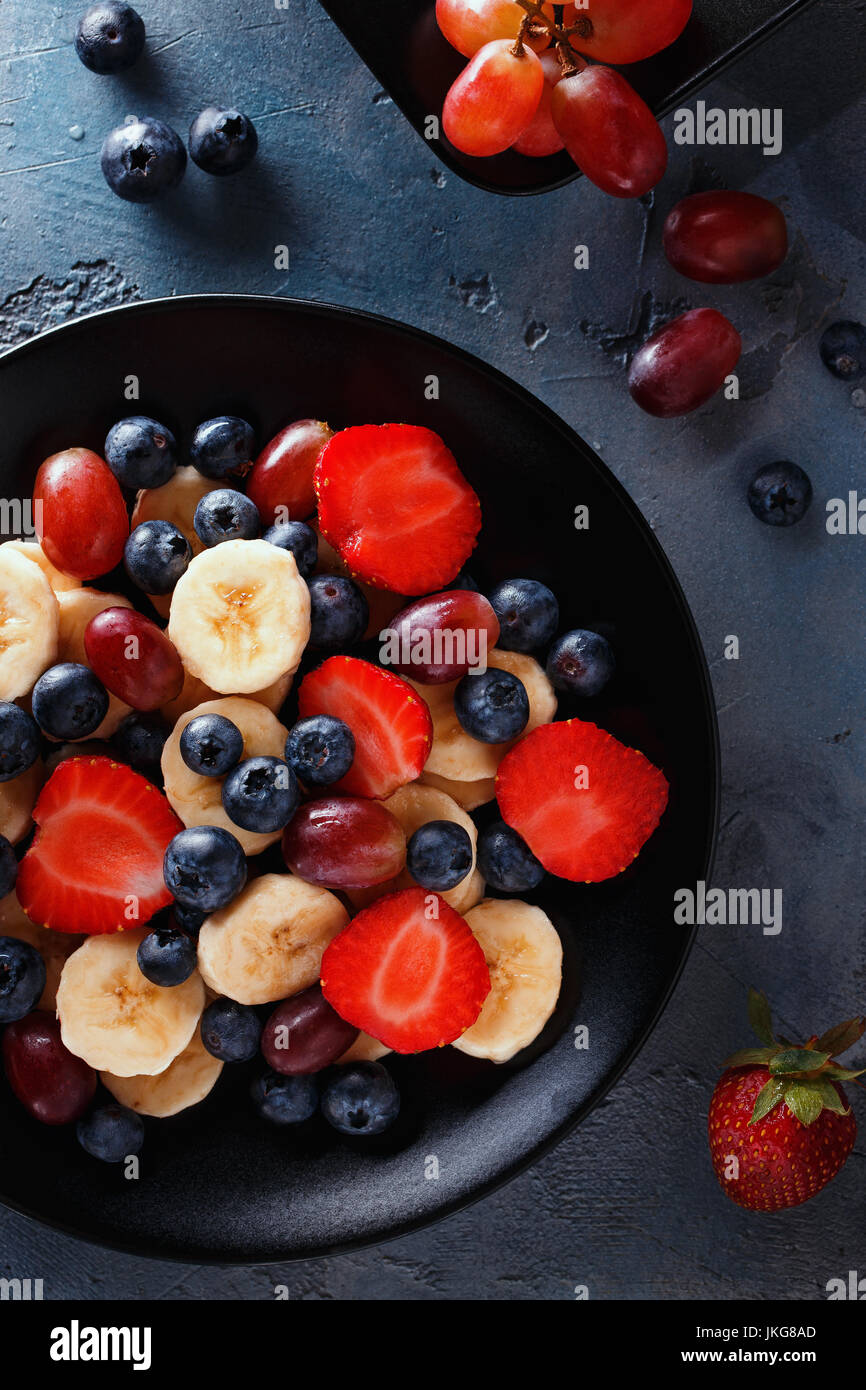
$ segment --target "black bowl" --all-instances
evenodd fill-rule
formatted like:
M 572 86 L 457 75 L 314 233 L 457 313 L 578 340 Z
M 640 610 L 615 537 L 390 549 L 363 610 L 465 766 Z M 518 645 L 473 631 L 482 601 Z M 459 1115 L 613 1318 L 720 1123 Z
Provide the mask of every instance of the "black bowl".
M 467 62 L 442 36 L 435 21 L 435 0 L 378 0 L 375 5 L 365 5 L 356 0 L 319 0 L 326 12 L 333 18 L 385 90 L 441 160 L 458 175 L 486 191 L 515 195 L 547 192 L 581 176 L 570 157 L 564 152 L 539 160 L 510 152 L 483 160 L 462 154 L 443 137 L 427 141 L 425 130 L 429 116 L 440 116 L 446 92 Z M 707 82 L 812 0 L 694 0 L 694 11 L 683 33 L 667 50 L 643 62 L 622 68 L 628 79 L 659 117 L 688 102 Z
M 571 710 L 601 723 L 663 766 L 671 782 L 671 802 L 659 829 L 636 862 L 616 880 L 591 887 L 548 878 L 533 896 L 559 927 L 565 950 L 565 983 L 556 1014 L 532 1048 L 504 1067 L 472 1060 L 452 1049 L 391 1062 L 406 1101 L 398 1126 L 378 1141 L 343 1141 L 321 1121 L 287 1134 L 258 1121 L 247 1100 L 250 1068 L 227 1069 L 204 1104 L 170 1120 L 149 1122 L 141 1176 L 136 1182 L 84 1155 L 71 1132 L 46 1129 L 30 1119 L 0 1082 L 0 1198 L 12 1208 L 96 1241 L 155 1256 L 246 1262 L 301 1257 L 392 1237 L 458 1208 L 508 1178 L 558 1140 L 598 1101 L 647 1038 L 683 966 L 693 932 L 673 923 L 673 891 L 708 876 L 717 820 L 719 747 L 710 685 L 694 622 L 664 554 L 631 500 L 590 448 L 551 412 L 487 365 L 417 330 L 355 311 L 286 300 L 233 296 L 199 296 L 125 306 L 54 329 L 0 357 L 0 411 L 4 432 L 4 491 L 26 497 L 41 458 L 68 445 L 101 448 L 108 426 L 133 408 L 124 396 L 125 380 L 136 375 L 142 392 L 135 409 L 158 416 L 186 441 L 197 422 L 223 411 L 249 417 L 262 440 L 301 415 L 328 419 L 333 426 L 406 419 L 439 430 L 481 496 L 486 523 L 470 568 L 482 587 L 511 574 L 529 574 L 547 581 L 561 598 L 564 625 L 598 625 L 611 635 L 620 666 L 606 697 Z M 575 530 L 574 508 L 589 506 L 589 530 Z M 576 1026 L 589 1028 L 589 1048 L 575 1047 Z M 438 378 L 440 400 L 424 399 L 430 377 Z

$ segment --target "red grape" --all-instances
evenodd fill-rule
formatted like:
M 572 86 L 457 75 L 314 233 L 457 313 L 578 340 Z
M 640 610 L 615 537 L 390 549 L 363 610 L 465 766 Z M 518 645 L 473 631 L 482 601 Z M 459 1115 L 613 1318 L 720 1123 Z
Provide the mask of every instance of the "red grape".
M 706 403 L 723 385 L 727 376 L 733 372 L 741 352 L 741 336 L 727 318 L 713 308 L 690 310 L 665 325 L 640 348 L 632 360 L 629 376 L 629 389 L 636 403 L 647 412 L 658 417 L 670 417 L 689 413 Z
M 553 119 L 569 153 L 586 176 L 606 193 L 622 198 L 639 197 L 651 190 L 664 174 L 667 163 L 667 147 L 663 133 L 651 111 L 621 74 L 606 66 L 595 65 L 565 77 L 553 89 L 551 103 Z
M 405 864 L 406 850 L 405 833 L 397 820 L 385 807 L 374 801 L 357 797 L 332 797 L 309 802 L 299 808 L 284 832 L 282 847 L 283 856 L 289 868 L 300 877 L 311 883 L 330 888 L 358 888 L 371 887 L 387 881 L 399 873 Z
M 35 525 L 38 538 L 47 557 L 60 571 L 82 580 L 94 579 L 107 573 L 120 563 L 129 531 L 127 508 L 120 486 L 106 463 L 96 454 L 86 448 L 72 448 L 48 457 L 39 468 L 34 487 Z
M 436 0 L 436 17 L 440 30 L 448 41 L 464 56 L 471 57 L 488 42 L 503 39 L 515 40 L 527 12 L 513 0 Z M 533 48 L 547 48 L 549 41 L 548 35 L 541 35 L 537 38 L 527 37 L 525 41 Z M 546 15 L 552 24 L 554 18 L 554 2 L 544 5 Z
M 692 10 L 692 0 L 589 0 L 588 8 L 577 11 L 576 18 L 566 23 L 576 23 L 582 31 L 570 37 L 573 47 L 578 51 L 596 60 L 618 64 L 626 64 L 639 61 L 661 51 L 675 41 L 686 25 Z
M 544 71 L 536 54 L 525 46 L 515 53 L 515 44 L 507 40 L 497 40 L 482 47 L 450 88 L 443 109 L 443 128 L 450 142 L 465 154 L 484 157 L 501 153 L 512 145 L 531 122 L 537 110 L 544 85 Z
M 2 1052 L 5 1072 L 14 1094 L 34 1118 L 48 1125 L 62 1125 L 75 1121 L 85 1112 L 95 1093 L 97 1077 L 93 1069 L 67 1049 L 62 1041 L 59 1021 L 49 1012 L 37 1011 L 7 1026 L 3 1035 Z
M 152 711 L 177 698 L 184 684 L 184 671 L 180 657 L 174 645 L 155 623 L 131 608 L 110 607 L 97 614 L 86 626 L 84 644 L 88 663 L 108 690 L 136 710 Z
M 552 89 L 562 79 L 562 68 L 555 48 L 538 55 L 546 78 L 539 105 L 534 118 L 515 143 L 514 148 L 517 152 L 530 157 L 546 157 L 564 149 L 564 142 L 554 123 L 551 108 Z
M 392 642 L 397 651 L 389 653 L 389 644 L 383 646 L 381 660 L 398 673 L 410 676 L 424 684 L 437 684 L 459 679 L 473 667 L 486 665 L 486 655 L 499 639 L 500 625 L 492 606 L 480 593 L 467 590 L 450 590 L 421 599 L 403 609 L 391 620 L 387 632 L 396 634 Z
M 313 478 L 314 469 L 321 450 L 334 433 L 325 422 L 306 419 L 290 424 L 271 439 L 259 455 L 247 480 L 247 492 L 259 510 L 264 526 L 268 527 L 277 521 L 304 520 L 314 513 L 317 504 Z
M 679 202 L 669 214 L 664 227 L 664 251 L 671 265 L 683 275 L 703 283 L 734 284 L 769 275 L 784 261 L 788 248 L 786 220 L 780 209 L 766 199 L 744 192 L 712 191 L 692 195 Z
M 275 1071 L 285 1075 L 311 1074 L 319 1071 L 338 1059 L 356 1040 L 359 1030 L 341 1018 L 324 997 L 319 985 L 314 985 L 279 1004 L 264 1025 L 261 1041 L 261 1050 L 270 1067 Z

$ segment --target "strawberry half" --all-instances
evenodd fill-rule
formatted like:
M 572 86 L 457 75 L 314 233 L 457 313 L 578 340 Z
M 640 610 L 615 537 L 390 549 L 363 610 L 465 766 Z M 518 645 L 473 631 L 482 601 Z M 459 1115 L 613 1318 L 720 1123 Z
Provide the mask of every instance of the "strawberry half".
M 476 1021 L 490 988 L 490 977 L 483 952 L 466 921 L 440 897 L 419 887 L 389 894 L 359 913 L 325 950 L 321 968 L 321 984 L 325 997 L 342 1018 L 400 1053 L 412 1053 L 451 1043 Z
M 99 934 L 139 927 L 173 901 L 163 879 L 163 858 L 169 842 L 184 827 L 160 791 L 139 774 L 106 756 L 79 757 L 61 762 L 44 787 L 32 814 L 38 827 L 33 843 L 20 864 L 16 891 L 25 914 L 36 923 L 61 932 Z
M 340 718 L 351 728 L 356 744 L 354 761 L 348 773 L 334 786 L 334 790 L 350 795 L 382 799 L 419 776 L 430 752 L 433 733 L 431 716 L 426 704 L 405 680 L 362 659 L 345 656 L 333 656 L 304 678 L 299 691 L 299 714 L 301 719 L 325 713 Z
M 496 794 L 503 819 L 520 834 L 547 871 L 571 881 L 597 882 L 614 876 L 629 866 L 656 827 L 668 802 L 668 780 L 642 753 L 626 746 L 594 724 L 574 719 L 541 726 L 526 736 L 501 760 L 496 779 Z
M 409 425 L 354 426 L 335 435 L 323 449 L 315 469 L 320 529 L 356 576 L 370 584 L 404 595 L 424 594 L 445 588 L 457 575 L 474 547 L 481 524 L 480 502 L 441 438 L 428 428 Z

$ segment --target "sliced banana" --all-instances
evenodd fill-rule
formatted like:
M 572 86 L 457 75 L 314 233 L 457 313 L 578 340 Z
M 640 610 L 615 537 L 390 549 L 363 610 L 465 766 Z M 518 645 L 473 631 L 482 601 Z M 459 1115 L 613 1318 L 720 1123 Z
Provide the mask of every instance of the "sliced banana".
M 219 826 L 230 831 L 239 841 L 247 855 L 257 855 L 281 838 L 281 831 L 263 834 L 246 831 L 230 820 L 223 807 L 221 797 L 223 779 L 201 777 L 188 768 L 180 754 L 180 738 L 187 724 L 197 716 L 213 713 L 226 717 L 237 726 L 244 740 L 243 758 L 262 755 L 283 758 L 288 731 L 269 709 L 250 698 L 240 696 L 214 699 L 194 707 L 179 718 L 163 749 L 161 765 L 165 783 L 165 793 L 173 809 L 187 827 L 203 825 Z
M 466 913 L 466 920 L 482 948 L 490 972 L 491 988 L 477 1021 L 452 1045 L 467 1054 L 500 1063 L 507 1061 L 536 1038 L 552 1014 L 560 993 L 562 974 L 562 945 L 556 929 L 541 909 L 519 900 L 486 899 Z
M 358 1062 L 376 1061 L 393 1051 L 378 1040 L 361 1031 L 355 1041 L 345 1053 L 337 1059 L 336 1065 L 340 1065 Z
M 370 614 L 368 626 L 364 635 L 366 640 L 376 637 L 382 629 L 388 627 L 393 617 L 405 606 L 407 601 L 405 597 L 369 585 L 353 576 L 349 567 L 338 553 L 322 535 L 317 526 L 310 522 L 318 537 L 318 560 L 314 573 L 337 574 L 346 575 L 353 578 L 367 600 Z
M 188 672 L 185 672 L 183 688 L 175 700 L 163 706 L 160 711 L 172 725 L 182 716 L 204 702 L 221 698 L 220 695 Z M 276 714 L 282 706 L 291 688 L 295 672 L 290 670 L 265 689 L 252 693 L 248 698 L 262 704 Z
M 410 683 L 428 704 L 434 727 L 433 744 L 424 771 L 459 782 L 469 782 L 494 778 L 500 761 L 517 740 L 496 744 L 486 744 L 473 738 L 464 731 L 454 711 L 453 697 L 457 682 L 450 682 L 439 685 L 422 685 L 410 679 Z M 488 665 L 511 672 L 524 684 L 529 701 L 530 715 L 523 736 L 542 724 L 551 722 L 555 716 L 557 704 L 555 692 L 543 669 L 535 659 L 525 654 L 494 649 L 488 653 Z
M 220 693 L 250 693 L 267 687 L 297 666 L 310 637 L 310 595 L 291 552 L 262 540 L 238 540 L 226 542 L 197 555 L 177 584 L 172 598 L 168 632 L 189 672 Z
M 452 798 L 437 789 L 416 782 L 401 787 L 381 804 L 394 815 L 404 830 L 407 840 L 423 825 L 431 821 L 440 820 L 452 821 L 467 831 L 472 844 L 472 866 L 465 879 L 454 888 L 440 894 L 455 911 L 462 913 L 482 895 L 477 890 L 475 856 L 477 830 L 473 821 Z M 363 889 L 346 890 L 346 894 L 357 911 L 386 894 L 417 885 L 405 867 L 399 875 L 381 884 Z
M 472 781 L 459 781 L 437 775 L 429 771 L 425 768 L 419 779 L 422 783 L 443 791 L 459 804 L 465 811 L 470 812 L 494 800 L 496 795 L 495 778 L 483 778 Z
M 196 971 L 184 983 L 170 988 L 157 986 L 146 979 L 139 969 L 135 953 L 147 929 L 89 937 L 69 958 L 63 968 L 57 994 L 57 1011 L 60 1019 L 62 1040 L 68 1049 L 98 1071 L 107 1071 L 116 1076 L 134 1077 L 162 1073 L 189 1044 L 204 1008 L 204 984 Z
M 25 915 L 14 890 L 0 901 L 0 936 L 7 936 L 27 942 L 38 950 L 46 966 L 46 986 L 36 1008 L 54 1013 L 56 1004 L 56 993 L 63 967 L 68 957 L 86 940 L 83 936 L 57 932 L 34 923 Z
M 89 622 L 100 613 L 111 607 L 133 608 L 131 602 L 124 596 L 84 587 L 58 594 L 59 616 L 59 661 L 89 665 L 85 648 L 84 635 Z M 109 706 L 106 716 L 91 736 L 95 740 L 108 739 L 115 733 L 120 723 L 132 711 L 130 706 L 109 692 Z
M 57 660 L 59 633 L 58 602 L 49 582 L 40 568 L 14 548 L 3 546 L 0 550 L 0 700 L 11 701 L 27 695 L 43 672 Z
M 14 539 L 0 544 L 0 553 L 7 547 L 12 548 L 39 566 L 55 593 L 63 592 L 81 587 L 82 581 L 57 569 L 48 558 L 38 542 Z
M 131 529 L 146 521 L 163 520 L 177 527 L 188 538 L 194 554 L 199 554 L 205 548 L 194 529 L 194 514 L 199 501 L 210 492 L 225 485 L 220 481 L 207 479 L 192 466 L 179 467 L 168 482 L 158 488 L 139 491 L 131 519 Z
M 20 842 L 29 832 L 33 826 L 32 813 L 46 776 L 45 766 L 40 758 L 30 768 L 15 778 L 0 784 L 0 833 L 14 845 Z
M 216 1084 L 224 1064 L 209 1053 L 202 1043 L 199 1026 L 188 1044 L 161 1074 L 153 1075 L 119 1076 L 103 1071 L 100 1080 L 119 1103 L 140 1114 L 161 1118 L 172 1116 L 204 1100 Z
M 255 1005 L 282 1000 L 316 983 L 325 947 L 350 920 L 341 902 L 332 893 L 290 874 L 267 874 L 253 880 L 230 905 L 205 919 L 198 938 L 198 968 L 207 987 L 241 1004 Z

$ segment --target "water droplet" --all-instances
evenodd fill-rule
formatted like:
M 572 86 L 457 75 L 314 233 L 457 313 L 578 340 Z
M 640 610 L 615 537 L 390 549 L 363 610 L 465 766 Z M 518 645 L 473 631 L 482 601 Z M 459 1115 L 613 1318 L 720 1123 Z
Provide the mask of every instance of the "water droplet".
M 72 139 L 76 141 L 81 141 L 84 137 L 86 133 L 85 129 L 81 125 L 76 123 L 69 127 L 69 134 Z

